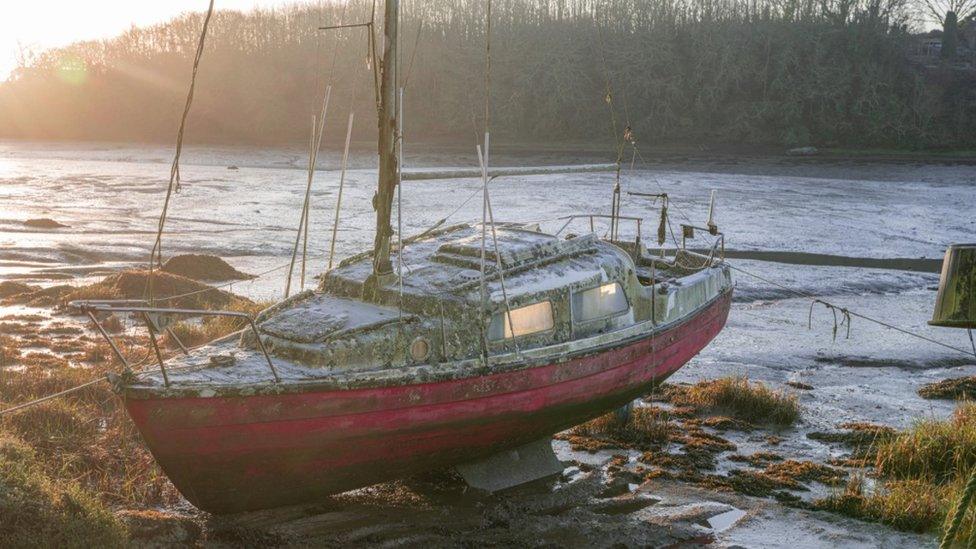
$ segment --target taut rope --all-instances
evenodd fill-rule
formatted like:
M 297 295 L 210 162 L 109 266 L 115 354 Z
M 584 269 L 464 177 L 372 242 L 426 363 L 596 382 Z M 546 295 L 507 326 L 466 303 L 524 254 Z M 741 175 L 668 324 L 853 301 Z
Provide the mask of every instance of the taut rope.
M 161 264 L 161 239 L 163 233 L 169 205 L 174 190 L 179 191 L 180 185 L 179 165 L 182 149 L 186 123 L 193 100 L 198 69 L 203 53 L 209 25 L 214 9 L 214 0 L 210 0 L 208 10 L 205 17 L 194 59 L 190 83 L 178 133 L 175 153 L 171 168 L 170 177 L 162 210 L 160 215 L 156 237 L 150 256 L 149 265 L 149 276 L 147 282 L 147 290 L 149 301 L 153 302 L 154 294 L 153 290 L 154 268 L 154 260 Z

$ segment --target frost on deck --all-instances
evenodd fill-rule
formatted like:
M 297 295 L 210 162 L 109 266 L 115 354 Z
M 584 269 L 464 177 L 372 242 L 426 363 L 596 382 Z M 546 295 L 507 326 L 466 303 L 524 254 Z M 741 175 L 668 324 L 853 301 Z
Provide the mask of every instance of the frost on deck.
M 633 243 L 608 243 L 592 234 L 563 239 L 519 226 L 496 227 L 497 249 L 489 230 L 484 258 L 488 311 L 483 310 L 481 298 L 481 225 L 456 225 L 408 242 L 403 253 L 402 288 L 395 275 L 387 278 L 367 300 L 365 289 L 373 267 L 368 253 L 352 257 L 324 276 L 319 289 L 300 293 L 268 309 L 257 318 L 260 334 L 284 383 L 273 385 L 271 372 L 250 331 L 212 343 L 170 363 L 170 392 L 210 395 L 216 387 L 221 394 L 273 393 L 288 390 L 287 385 L 307 382 L 339 388 L 405 384 L 465 377 L 561 361 L 574 354 L 644 336 L 686 317 L 728 289 L 730 281 L 727 267 L 687 267 L 688 260 L 672 262 L 650 257 Z M 482 334 L 492 316 L 504 314 L 506 310 L 546 302 L 551 303 L 553 328 L 518 337 L 483 340 Z M 571 294 L 613 282 L 619 283 L 627 295 L 627 312 L 584 322 L 573 318 Z M 160 374 L 146 374 L 128 388 L 158 390 L 163 383 Z M 421 360 L 411 353 L 411 345 L 422 340 L 429 352 Z M 489 358 L 486 365 L 482 353 L 486 344 Z

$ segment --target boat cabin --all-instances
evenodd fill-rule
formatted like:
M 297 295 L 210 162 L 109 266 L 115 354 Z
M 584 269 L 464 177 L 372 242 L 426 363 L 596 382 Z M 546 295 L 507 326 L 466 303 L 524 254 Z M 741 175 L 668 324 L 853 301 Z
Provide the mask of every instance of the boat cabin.
M 576 350 L 618 344 L 623 338 L 640 336 L 694 312 L 730 287 L 728 270 L 696 255 L 680 252 L 671 259 L 651 258 L 638 243 L 606 242 L 594 234 L 560 237 L 538 231 L 538 227 L 506 224 L 487 231 L 484 259 L 484 298 L 482 294 L 482 225 L 449 226 L 405 242 L 400 276 L 381 281 L 371 295 L 367 296 L 372 267 L 371 253 L 350 257 L 324 276 L 317 290 L 302 292 L 261 313 L 255 321 L 262 341 L 284 380 L 322 380 L 357 382 L 397 376 L 408 382 L 417 376 L 471 375 L 471 370 L 488 371 L 534 356 L 551 361 Z M 240 382 L 267 382 L 270 377 L 250 331 L 217 342 L 193 352 L 174 365 L 190 366 L 170 376 L 174 388 L 213 383 L 233 368 Z

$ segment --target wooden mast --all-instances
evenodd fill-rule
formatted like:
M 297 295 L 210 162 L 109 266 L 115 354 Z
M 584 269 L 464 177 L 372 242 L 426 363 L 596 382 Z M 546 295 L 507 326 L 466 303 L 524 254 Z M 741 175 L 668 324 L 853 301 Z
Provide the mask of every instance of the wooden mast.
M 383 58 L 380 66 L 381 72 L 380 97 L 378 108 L 378 145 L 379 163 L 378 186 L 373 205 L 376 212 L 376 230 L 374 244 L 373 273 L 373 283 L 377 285 L 379 276 L 392 273 L 392 264 L 390 260 L 390 243 L 393 232 L 391 224 L 392 203 L 397 182 L 397 163 L 396 146 L 397 110 L 395 93 L 396 81 L 396 58 L 398 11 L 399 0 L 385 0 Z

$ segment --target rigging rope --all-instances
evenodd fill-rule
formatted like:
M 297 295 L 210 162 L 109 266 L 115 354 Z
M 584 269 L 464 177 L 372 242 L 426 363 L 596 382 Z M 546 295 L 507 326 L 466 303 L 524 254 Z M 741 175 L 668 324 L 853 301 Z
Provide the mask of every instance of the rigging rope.
M 317 129 L 314 117 L 310 141 L 308 177 L 305 195 L 295 244 L 292 257 L 292 267 L 290 267 L 286 283 L 285 297 L 289 297 L 295 260 L 298 254 L 298 247 L 299 239 L 302 239 L 302 260 L 300 274 L 300 288 L 304 291 L 307 260 L 307 244 L 308 240 L 311 190 L 317 163 L 317 156 L 322 144 L 330 99 L 334 83 L 339 46 L 343 36 L 342 31 L 344 25 L 348 3 L 343 3 L 342 7 L 338 16 L 337 24 L 333 27 L 337 32 L 333 47 L 332 57 L 329 70 L 329 77 L 325 89 L 323 101 Z
M 174 191 L 179 192 L 180 186 L 179 164 L 182 150 L 186 123 L 193 100 L 197 75 L 204 48 L 209 26 L 214 10 L 214 0 L 210 0 L 208 8 L 201 31 L 193 64 L 190 83 L 177 137 L 176 149 L 171 168 L 170 177 L 164 202 L 158 223 L 156 238 L 150 254 L 149 267 L 149 273 L 146 292 L 152 304 L 154 296 L 153 288 L 154 270 L 154 258 L 161 266 L 161 241 L 171 197 Z
M 488 352 L 486 330 L 486 320 L 488 316 L 488 310 L 485 273 L 486 259 L 487 226 L 488 204 L 488 187 L 489 179 L 488 172 L 490 149 L 490 117 L 491 77 L 491 0 L 487 0 L 486 13 L 485 56 L 485 94 L 484 117 L 484 149 L 482 154 L 481 146 L 478 147 L 478 155 L 481 166 L 483 182 L 482 191 L 482 215 L 480 261 L 480 277 L 479 282 L 481 306 L 481 336 L 482 358 L 487 366 Z
M 606 80 L 606 89 L 605 100 L 608 105 L 612 131 L 616 145 L 616 171 L 615 182 L 612 195 L 610 235 L 611 241 L 616 240 L 618 231 L 618 218 L 620 211 L 620 180 L 622 157 L 625 144 L 632 134 L 629 118 L 623 136 L 618 135 L 618 128 L 616 112 L 613 101 L 612 83 L 605 50 L 602 28 L 597 24 L 597 32 L 599 40 L 601 58 Z
M 512 338 L 517 354 L 521 355 L 521 351 L 514 332 L 514 325 L 512 321 L 511 308 L 506 286 L 504 275 L 504 269 L 498 244 L 496 228 L 490 201 L 490 195 L 487 191 L 487 186 L 485 196 L 494 249 L 496 266 L 505 307 L 507 324 L 512 333 Z M 488 178 L 486 160 L 479 145 L 477 149 L 479 159 L 484 175 L 486 183 L 494 178 Z M 505 327 L 503 324 L 503 338 L 504 336 Z
M 106 380 L 106 377 L 100 377 L 74 387 L 24 403 L 6 409 L 0 410 L 0 417 L 51 400 L 74 393 L 91 386 Z
M 341 163 L 339 183 L 336 205 L 330 242 L 328 260 L 326 269 L 331 271 L 334 263 L 335 252 L 345 181 L 347 171 L 349 151 L 351 144 L 351 139 L 355 116 L 356 99 L 360 96 L 363 80 L 358 80 L 356 85 L 350 90 L 349 103 L 349 112 L 346 135 Z M 367 38 L 367 48 L 371 48 L 372 40 L 372 20 L 367 27 L 369 34 Z M 366 68 L 370 68 L 369 63 Z

